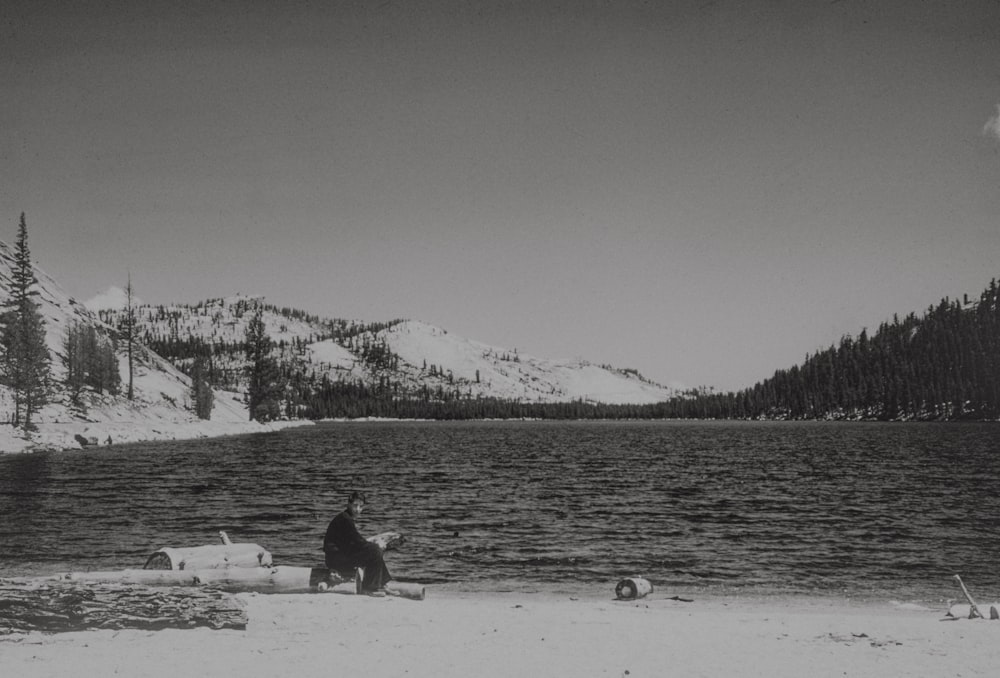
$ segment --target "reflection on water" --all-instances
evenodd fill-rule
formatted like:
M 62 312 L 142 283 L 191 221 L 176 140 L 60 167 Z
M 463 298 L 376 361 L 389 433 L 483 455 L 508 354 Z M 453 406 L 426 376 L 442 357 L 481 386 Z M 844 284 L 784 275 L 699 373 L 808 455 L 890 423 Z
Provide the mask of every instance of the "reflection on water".
M 931 600 L 956 596 L 951 576 L 956 572 L 985 595 L 1000 595 L 1000 549 L 992 535 L 1000 503 L 1000 461 L 995 424 L 720 423 L 682 422 L 511 422 L 413 423 L 389 422 L 325 424 L 256 436 L 124 446 L 101 450 L 0 457 L 0 574 L 138 566 L 158 547 L 217 543 L 219 530 L 269 548 L 278 564 L 318 565 L 323 531 L 351 488 L 366 489 L 371 502 L 362 519 L 363 531 L 402 530 L 409 542 L 388 559 L 398 576 L 457 588 L 577 590 L 642 573 L 661 589 L 810 593 Z

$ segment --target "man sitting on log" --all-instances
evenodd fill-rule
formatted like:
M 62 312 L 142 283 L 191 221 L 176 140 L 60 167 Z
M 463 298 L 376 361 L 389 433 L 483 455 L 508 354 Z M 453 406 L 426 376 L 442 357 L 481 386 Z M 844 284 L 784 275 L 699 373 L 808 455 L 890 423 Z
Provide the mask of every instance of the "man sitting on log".
M 366 498 L 363 492 L 354 491 L 349 496 L 346 509 L 331 520 L 325 535 L 323 548 L 327 567 L 338 572 L 359 567 L 363 568 L 362 592 L 377 596 L 385 596 L 384 585 L 391 580 L 391 576 L 384 562 L 382 549 L 377 545 L 368 541 L 361 535 L 356 526 L 356 520 L 360 515 L 366 503 Z

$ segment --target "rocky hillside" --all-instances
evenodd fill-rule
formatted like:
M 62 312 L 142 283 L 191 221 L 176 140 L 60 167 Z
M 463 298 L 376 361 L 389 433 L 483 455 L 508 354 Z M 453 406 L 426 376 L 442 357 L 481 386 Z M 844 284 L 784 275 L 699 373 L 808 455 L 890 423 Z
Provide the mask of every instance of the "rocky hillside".
M 213 382 L 237 392 L 243 390 L 243 344 L 247 323 L 256 304 L 262 304 L 264 322 L 275 347 L 275 353 L 293 384 L 315 388 L 325 383 L 343 383 L 390 391 L 394 397 L 412 397 L 460 399 L 493 398 L 516 401 L 553 403 L 579 401 L 615 404 L 642 404 L 662 401 L 675 394 L 671 390 L 642 378 L 636 371 L 594 365 L 582 359 L 550 360 L 464 338 L 424 322 L 396 320 L 378 323 L 319 318 L 297 310 L 275 308 L 259 298 L 239 296 L 190 304 L 137 307 L 139 337 L 182 370 L 188 369 L 195 356 L 210 347 Z M 94 300 L 94 307 L 107 324 L 117 326 L 123 318 L 119 293 L 109 292 Z
M 0 452 L 19 451 L 26 449 L 79 447 L 82 441 L 86 444 L 105 444 L 110 437 L 112 442 L 202 436 L 256 430 L 261 427 L 249 422 L 249 416 L 240 394 L 218 390 L 214 393 L 214 406 L 210 421 L 199 421 L 190 410 L 190 380 L 169 362 L 142 346 L 135 356 L 134 397 L 131 401 L 124 396 L 128 377 L 127 354 L 119 341 L 117 354 L 123 393 L 116 395 L 87 391 L 82 394 L 79 405 L 72 403 L 64 385 L 66 370 L 63 362 L 64 342 L 68 329 L 75 323 L 91 324 L 104 339 L 109 340 L 116 333 L 89 309 L 69 296 L 52 277 L 35 266 L 37 300 L 44 321 L 51 365 L 52 399 L 36 416 L 37 433 L 26 436 L 9 426 L 0 425 Z M 14 257 L 12 248 L 0 240 L 0 305 L 9 298 Z M 14 407 L 12 395 L 7 387 L 0 385 L 0 422 L 11 422 Z
M 0 452 L 74 447 L 142 440 L 207 436 L 277 428 L 285 424 L 260 425 L 250 422 L 245 402 L 244 338 L 249 317 L 257 305 L 264 305 L 263 317 L 288 386 L 288 416 L 317 415 L 315 403 L 341 386 L 355 393 L 375 393 L 379 398 L 412 399 L 430 403 L 488 399 L 506 402 L 640 404 L 660 402 L 674 395 L 671 390 L 641 378 L 638 372 L 595 365 L 583 360 L 549 360 L 463 338 L 422 322 L 397 320 L 373 323 L 321 318 L 300 311 L 266 306 L 263 299 L 240 296 L 188 305 L 138 306 L 138 347 L 134 363 L 134 399 L 127 399 L 128 362 L 119 331 L 124 293 L 113 289 L 85 305 L 71 298 L 49 274 L 35 266 L 37 299 L 44 322 L 51 367 L 52 391 L 50 401 L 33 417 L 40 430 L 28 436 L 10 426 L 0 425 Z M 70 328 L 80 324 L 93 326 L 103 342 L 117 341 L 117 360 L 122 382 L 120 394 L 85 389 L 75 403 L 66 389 L 65 342 Z M 199 420 L 193 413 L 189 378 L 185 373 L 199 351 L 210 353 L 214 400 L 210 421 Z M 14 260 L 13 248 L 0 241 L 0 305 L 9 298 Z M 14 401 L 9 388 L 0 385 L 0 423 L 13 420 Z

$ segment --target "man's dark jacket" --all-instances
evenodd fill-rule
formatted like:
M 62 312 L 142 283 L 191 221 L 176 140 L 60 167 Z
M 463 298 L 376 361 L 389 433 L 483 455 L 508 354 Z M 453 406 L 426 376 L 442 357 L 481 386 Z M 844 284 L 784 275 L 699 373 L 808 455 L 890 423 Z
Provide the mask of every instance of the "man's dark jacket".
M 364 572 L 362 587 L 363 591 L 372 591 L 381 588 L 392 578 L 383 560 L 382 551 L 377 545 L 366 540 L 357 529 L 354 518 L 346 509 L 332 519 L 325 534 L 323 550 L 325 554 L 326 567 L 339 572 L 359 567 L 363 568 Z

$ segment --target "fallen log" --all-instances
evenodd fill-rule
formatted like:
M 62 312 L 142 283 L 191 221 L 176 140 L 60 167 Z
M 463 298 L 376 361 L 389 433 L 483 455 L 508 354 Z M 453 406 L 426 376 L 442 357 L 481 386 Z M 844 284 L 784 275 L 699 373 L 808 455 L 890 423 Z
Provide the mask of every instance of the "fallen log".
M 271 567 L 273 563 L 272 554 L 261 546 L 251 543 L 232 543 L 224 530 L 220 535 L 223 544 L 188 547 L 164 547 L 151 554 L 144 565 L 144 569 L 163 570 L 189 570 L 220 569 L 235 567 Z M 370 542 L 377 544 L 383 551 L 394 549 L 406 541 L 400 532 L 384 532 L 368 538 Z
M 399 582 L 391 580 L 384 587 L 388 595 L 406 598 L 416 600 L 424 600 L 425 596 L 425 586 L 417 583 L 403 582 Z
M 144 568 L 107 571 L 91 571 L 71 572 L 53 576 L 36 578 L 23 582 L 35 587 L 55 584 L 140 586 L 151 587 L 207 587 L 223 592 L 294 593 L 330 591 L 349 593 L 360 593 L 360 579 L 355 572 L 340 572 L 323 567 L 271 566 L 241 566 L 211 558 L 200 561 L 186 556 L 181 562 L 182 567 L 158 569 L 148 561 Z M 270 554 L 254 544 L 232 544 L 225 533 L 221 533 L 224 544 L 176 550 L 194 554 L 209 553 L 198 549 L 211 549 L 215 555 L 227 553 L 222 550 L 248 546 L 246 554 L 260 548 L 270 560 Z M 424 587 L 418 584 L 390 582 L 396 586 L 387 592 L 393 595 L 421 600 L 425 597 Z M 368 539 L 384 550 L 393 549 L 405 540 L 399 532 L 384 532 Z M 191 562 L 209 562 L 206 567 L 191 568 Z M 151 556 L 150 561 L 156 556 L 174 549 L 162 549 Z
M 272 556 L 267 550 L 256 544 L 248 543 L 238 543 L 226 545 L 211 545 L 181 548 L 163 547 L 149 556 L 143 569 L 164 570 L 197 570 L 219 568 L 242 567 L 247 568 L 268 567 L 272 565 Z
M 115 571 L 72 572 L 56 576 L 53 580 L 95 584 L 135 584 L 147 586 L 176 586 L 210 587 L 227 592 L 292 593 L 320 591 L 320 583 L 330 587 L 349 581 L 337 573 L 326 568 L 316 568 L 289 566 L 274 566 L 253 568 L 237 567 L 194 570 L 168 570 L 130 569 Z
M 208 627 L 214 629 L 246 629 L 247 615 L 243 603 L 228 593 L 200 588 L 153 588 L 133 584 L 109 583 L 83 584 L 71 581 L 50 581 L 40 585 L 0 581 L 0 634 L 36 631 L 49 633 L 95 629 L 157 629 Z
M 192 570 L 233 567 L 268 567 L 272 565 L 272 556 L 267 550 L 257 544 L 232 542 L 225 531 L 219 531 L 222 545 L 210 545 L 180 548 L 164 547 L 153 553 L 146 561 L 143 569 L 172 570 Z
M 31 580 L 37 585 L 49 582 L 67 582 L 81 584 L 104 584 L 137 585 L 152 587 L 206 587 L 229 593 L 246 592 L 269 593 L 295 593 L 332 591 L 339 593 L 360 593 L 360 578 L 339 573 L 330 569 L 287 566 L 274 566 L 269 568 L 219 568 L 195 571 L 185 570 L 160 570 L 130 569 L 115 571 L 70 572 L 55 577 Z M 426 593 L 424 584 L 393 581 L 386 583 L 385 589 L 389 595 L 419 600 L 424 600 Z
M 963 604 L 957 603 L 950 606 L 948 612 L 948 616 L 960 619 L 975 619 L 980 618 L 980 614 L 969 604 Z M 1000 608 L 1000 603 L 993 603 L 989 605 L 990 615 L 989 619 L 996 619 L 1000 618 L 1000 614 L 994 617 L 994 611 Z

